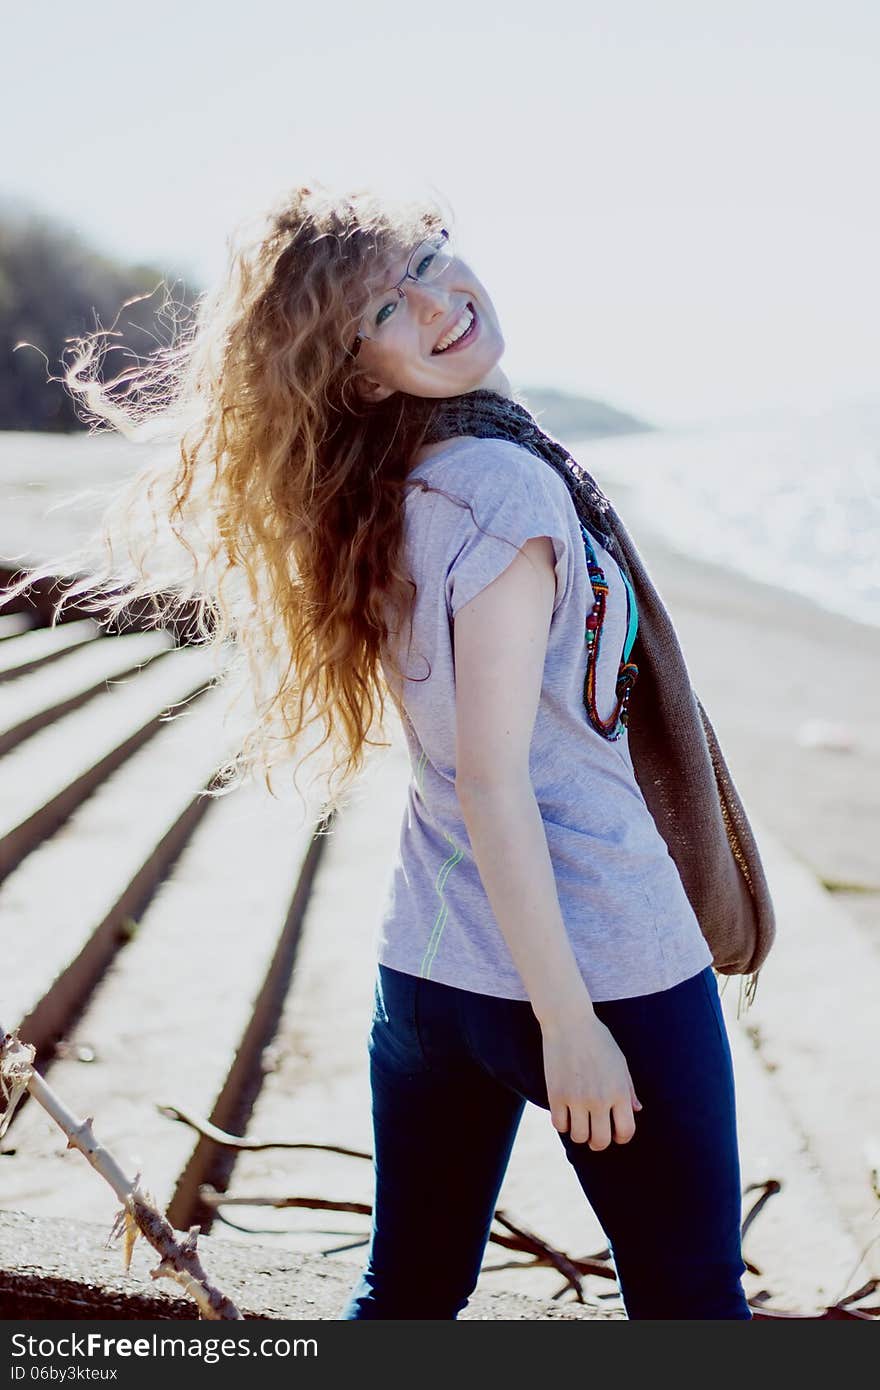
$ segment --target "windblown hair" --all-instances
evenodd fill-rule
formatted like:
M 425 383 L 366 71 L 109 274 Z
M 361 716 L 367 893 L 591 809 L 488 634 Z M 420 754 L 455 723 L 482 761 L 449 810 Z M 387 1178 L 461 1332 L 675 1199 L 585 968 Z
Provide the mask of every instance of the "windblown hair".
M 54 619 L 68 602 L 118 624 L 134 601 L 147 602 L 151 625 L 164 625 L 184 608 L 195 615 L 194 640 L 217 648 L 219 680 L 248 694 L 247 729 L 210 794 L 223 795 L 259 769 L 273 795 L 272 769 L 281 762 L 301 763 L 306 730 L 316 723 L 325 731 L 307 757 L 327 746 L 334 758 L 325 772 L 327 810 L 338 808 L 365 763 L 365 749 L 385 734 L 386 694 L 399 703 L 383 677 L 379 652 L 388 636 L 387 614 L 407 612 L 415 586 L 401 567 L 406 473 L 431 416 L 431 401 L 396 392 L 378 405 L 365 404 L 356 391 L 357 358 L 351 355 L 357 324 L 381 275 L 402 252 L 450 219 L 437 203 L 396 201 L 365 190 L 341 194 L 315 184 L 294 188 L 263 215 L 254 234 L 230 237 L 226 270 L 213 289 L 200 297 L 177 340 L 105 382 L 97 378 L 108 334 L 100 332 L 73 340 L 74 359 L 60 379 L 81 398 L 95 431 L 103 421 L 137 444 L 166 444 L 123 484 L 106 509 L 86 563 L 69 564 Z M 28 572 L 6 596 L 59 571 L 57 558 Z

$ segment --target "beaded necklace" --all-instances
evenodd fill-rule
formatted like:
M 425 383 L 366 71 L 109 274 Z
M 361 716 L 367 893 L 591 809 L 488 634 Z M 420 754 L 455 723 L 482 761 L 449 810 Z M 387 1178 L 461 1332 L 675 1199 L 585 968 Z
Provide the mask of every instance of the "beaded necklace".
M 588 661 L 584 685 L 584 701 L 590 721 L 595 729 L 611 742 L 621 737 L 628 725 L 629 716 L 628 705 L 631 692 L 638 677 L 638 666 L 628 660 L 636 636 L 638 624 L 635 596 L 628 578 L 621 569 L 627 595 L 627 635 L 616 681 L 617 706 L 608 721 L 601 720 L 596 704 L 596 672 L 609 586 L 598 560 L 587 528 L 580 522 L 580 528 L 584 543 L 588 573 L 594 597 L 593 605 L 586 618 L 585 628 L 588 651 Z
M 461 396 L 431 400 L 423 442 L 429 443 L 452 436 L 466 434 L 481 438 L 505 438 L 520 444 L 559 473 L 571 495 L 583 537 L 588 574 L 595 598 L 585 624 L 588 659 L 584 685 L 584 705 L 591 726 L 609 741 L 617 741 L 628 726 L 630 694 L 638 676 L 638 667 L 628 659 L 636 636 L 638 625 L 635 593 L 624 561 L 615 555 L 627 593 L 628 629 L 616 682 L 617 706 L 609 721 L 600 718 L 595 699 L 597 662 L 609 588 L 583 519 L 590 519 L 602 536 L 600 543 L 612 554 L 617 547 L 613 535 L 605 536 L 594 517 L 604 515 L 611 505 L 595 481 L 562 444 L 540 428 L 531 413 L 523 405 L 488 389 L 478 389 Z

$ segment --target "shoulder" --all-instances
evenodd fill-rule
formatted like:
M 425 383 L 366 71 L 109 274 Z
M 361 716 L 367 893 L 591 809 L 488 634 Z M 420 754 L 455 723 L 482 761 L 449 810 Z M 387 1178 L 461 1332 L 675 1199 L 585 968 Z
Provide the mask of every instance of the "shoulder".
M 520 444 L 504 439 L 460 436 L 446 442 L 441 450 L 420 461 L 412 471 L 410 477 L 422 479 L 430 488 L 453 494 L 462 500 L 490 505 L 516 494 L 535 499 L 545 495 L 558 496 L 567 492 L 566 484 L 551 466 Z

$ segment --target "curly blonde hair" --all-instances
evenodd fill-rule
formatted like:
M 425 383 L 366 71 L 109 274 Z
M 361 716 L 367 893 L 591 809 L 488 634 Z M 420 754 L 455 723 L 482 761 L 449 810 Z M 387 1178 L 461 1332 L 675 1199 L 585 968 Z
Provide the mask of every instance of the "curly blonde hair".
M 407 612 L 415 587 L 401 566 L 407 469 L 430 420 L 432 401 L 396 392 L 377 406 L 358 396 L 355 330 L 373 289 L 395 258 L 450 219 L 449 209 L 429 199 L 407 202 L 365 190 L 339 194 L 315 182 L 283 195 L 261 218 L 255 234 L 229 238 L 226 270 L 213 289 L 200 296 L 178 340 L 104 383 L 96 377 L 107 334 L 97 333 L 74 339 L 74 360 L 60 379 L 81 398 L 94 430 L 102 421 L 136 443 L 170 442 L 123 484 L 104 513 L 88 565 L 63 583 L 54 618 L 69 601 L 118 624 L 133 601 L 147 600 L 150 625 L 164 625 L 185 607 L 193 639 L 217 648 L 219 681 L 248 694 L 247 729 L 209 794 L 223 795 L 259 769 L 273 795 L 272 770 L 292 758 L 300 765 L 306 730 L 317 722 L 324 735 L 306 756 L 330 749 L 324 808 L 338 810 L 364 765 L 367 746 L 387 746 L 385 695 L 400 703 L 384 677 L 379 653 L 389 637 L 388 614 Z M 8 589 L 5 600 L 38 578 L 59 574 L 57 557 Z

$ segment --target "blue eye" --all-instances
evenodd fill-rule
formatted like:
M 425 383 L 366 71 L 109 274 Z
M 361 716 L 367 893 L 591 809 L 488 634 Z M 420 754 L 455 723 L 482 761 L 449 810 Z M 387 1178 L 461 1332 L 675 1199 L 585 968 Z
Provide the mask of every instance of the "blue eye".
M 416 274 L 417 278 L 421 278 L 427 274 L 428 269 L 435 258 L 436 253 L 431 253 L 422 258 L 416 269 Z
M 382 306 L 377 312 L 375 318 L 376 325 L 380 326 L 387 321 L 393 313 L 396 307 L 396 301 L 391 301 Z

